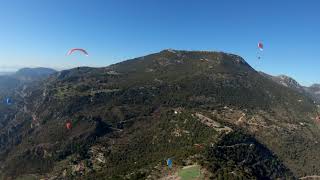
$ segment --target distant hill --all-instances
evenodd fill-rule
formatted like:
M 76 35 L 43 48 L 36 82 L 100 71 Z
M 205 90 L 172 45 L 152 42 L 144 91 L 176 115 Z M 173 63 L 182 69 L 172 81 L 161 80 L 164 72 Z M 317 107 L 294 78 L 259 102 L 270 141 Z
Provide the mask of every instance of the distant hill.
M 313 100 L 318 102 L 319 104 L 320 102 L 320 85 L 318 84 L 311 85 L 310 87 L 306 87 L 299 84 L 297 81 L 290 77 L 285 75 L 274 76 L 266 74 L 267 73 L 260 72 L 260 74 L 274 81 L 279 84 L 292 89 L 298 92 L 305 94 L 313 99 Z
M 290 77 L 285 75 L 274 76 L 266 74 L 267 73 L 260 72 L 261 75 L 262 73 L 262 75 L 271 79 L 279 84 L 292 89 L 302 93 L 304 92 L 304 87 L 300 85 L 297 81 Z
M 320 101 L 320 84 L 314 84 L 309 87 L 306 87 L 305 90 L 311 94 L 314 98 L 318 100 L 319 103 Z
M 23 81 L 28 81 L 38 79 L 43 79 L 48 77 L 54 73 L 57 72 L 56 70 L 48 68 L 43 68 L 39 67 L 41 68 L 24 68 L 19 70 L 14 74 L 12 75 L 16 78 Z
M 36 81 L 47 78 L 51 75 L 56 72 L 55 70 L 47 68 L 23 68 L 14 73 L 5 73 L 2 75 L 0 75 L 0 89 L 4 90 L 6 89 L 10 91 L 14 88 L 18 86 L 20 84 L 26 83 L 32 81 Z
M 54 74 L 45 79 L 25 88 L 16 107 L 1 106 L 5 109 L 11 108 L 10 114 L 0 117 L 7 120 L 0 126 L 0 178 L 23 179 L 34 177 L 38 178 L 69 179 L 154 179 L 169 178 L 169 174 L 178 176 L 181 169 L 194 164 L 200 165 L 203 176 L 214 179 L 296 179 L 301 176 L 320 174 L 320 160 L 319 153 L 320 125 L 316 118 L 319 110 L 310 97 L 305 94 L 286 86 L 295 86 L 294 81 L 283 78 L 286 84 L 280 84 L 256 71 L 240 56 L 219 52 L 197 51 L 181 51 L 172 49 L 125 61 L 103 68 L 92 68 L 86 67 L 62 71 Z M 165 163 L 168 158 L 172 159 L 174 168 L 169 170 Z M 67 121 L 73 125 L 71 129 L 66 128 Z

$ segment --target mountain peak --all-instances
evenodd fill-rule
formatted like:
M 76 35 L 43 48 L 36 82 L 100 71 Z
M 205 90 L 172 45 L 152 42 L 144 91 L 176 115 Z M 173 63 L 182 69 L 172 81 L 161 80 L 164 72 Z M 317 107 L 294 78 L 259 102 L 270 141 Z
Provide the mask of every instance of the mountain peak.
M 313 84 L 309 87 L 312 88 L 320 88 L 320 84 Z
M 281 84 L 287 87 L 292 87 L 290 86 L 298 87 L 300 88 L 301 86 L 297 81 L 290 77 L 285 75 L 280 75 L 276 77 L 280 78 L 279 79 Z
M 309 92 L 313 93 L 317 98 L 318 99 L 320 100 L 320 84 L 314 84 L 312 85 L 308 88 Z
M 176 55 L 177 57 L 184 58 L 191 58 L 196 60 L 207 61 L 213 60 L 217 61 L 226 60 L 231 60 L 236 63 L 238 64 L 242 64 L 249 65 L 241 56 L 235 54 L 223 52 L 215 51 L 209 51 L 189 50 L 182 50 L 170 49 L 166 49 L 161 51 L 157 54 L 164 55 Z
M 39 67 L 37 68 L 23 68 L 17 71 L 14 75 L 17 78 L 21 80 L 30 80 L 39 78 L 43 78 L 47 77 L 52 74 L 58 71 L 49 68 Z
M 56 70 L 48 68 L 40 67 L 36 68 L 24 68 L 20 69 L 15 73 L 18 75 L 39 74 L 39 75 L 44 74 L 50 74 L 56 72 Z
M 259 72 L 261 75 L 266 77 L 281 85 L 289 88 L 306 95 L 310 97 L 315 101 L 319 101 L 320 99 L 320 84 L 314 84 L 309 87 L 305 87 L 301 85 L 294 79 L 286 75 L 282 75 L 274 76 L 267 74 L 263 72 Z
M 301 92 L 302 90 L 303 92 L 303 87 L 294 79 L 286 75 L 284 75 L 272 76 L 262 72 L 260 72 L 260 74 L 270 79 L 271 79 L 277 83 L 286 87 L 288 87 L 296 90 Z

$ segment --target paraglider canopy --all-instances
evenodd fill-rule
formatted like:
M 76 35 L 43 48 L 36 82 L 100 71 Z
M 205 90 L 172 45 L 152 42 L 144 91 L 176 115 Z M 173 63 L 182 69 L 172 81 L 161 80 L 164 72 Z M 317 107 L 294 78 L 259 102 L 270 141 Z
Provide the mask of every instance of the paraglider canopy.
M 86 55 L 87 56 L 89 56 L 88 52 L 84 49 L 80 48 L 74 48 L 70 50 L 69 50 L 67 54 L 68 56 L 72 54 L 77 51 L 82 53 Z
M 5 101 L 7 105 L 11 105 L 12 103 L 11 97 L 10 99 L 8 96 L 8 99 L 7 97 Z
M 259 42 L 258 45 L 258 49 L 259 47 L 260 51 L 263 51 L 264 46 L 262 42 Z
M 72 126 L 71 122 L 67 122 L 66 125 L 66 127 L 69 131 L 72 127 Z
M 167 159 L 167 164 L 169 168 L 172 168 L 172 161 L 169 157 L 169 159 Z

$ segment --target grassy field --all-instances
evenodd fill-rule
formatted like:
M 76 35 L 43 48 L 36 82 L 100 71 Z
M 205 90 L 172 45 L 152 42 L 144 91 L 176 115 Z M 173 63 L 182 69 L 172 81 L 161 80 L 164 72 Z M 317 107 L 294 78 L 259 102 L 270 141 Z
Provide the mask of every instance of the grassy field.
M 196 165 L 194 165 L 185 167 L 183 169 L 182 168 L 178 174 L 181 178 L 181 180 L 189 180 L 202 179 L 201 176 L 200 166 Z

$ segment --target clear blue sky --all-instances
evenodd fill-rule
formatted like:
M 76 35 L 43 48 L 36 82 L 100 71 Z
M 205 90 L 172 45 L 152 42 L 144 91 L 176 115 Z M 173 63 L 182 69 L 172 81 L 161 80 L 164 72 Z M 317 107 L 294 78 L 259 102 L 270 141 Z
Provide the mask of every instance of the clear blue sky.
M 106 66 L 130 58 L 141 56 L 168 48 L 192 50 L 202 50 L 223 51 L 237 54 L 245 58 L 254 68 L 274 75 L 281 74 L 286 74 L 293 77 L 303 84 L 308 85 L 315 82 L 320 83 L 320 57 L 320 1 L 316 0 L 216 0 L 0 0 L 0 70 L 14 69 L 18 67 L 31 66 L 46 66 L 58 68 L 68 68 L 82 65 L 91 66 Z M 64 56 L 71 47 L 81 47 L 87 49 L 90 54 L 89 58 L 78 55 L 71 57 Z M 265 45 L 264 57 L 261 61 L 256 58 L 257 43 L 261 39 Z

